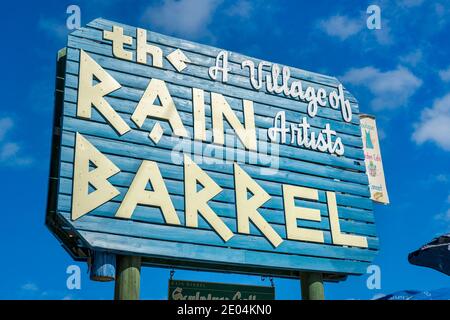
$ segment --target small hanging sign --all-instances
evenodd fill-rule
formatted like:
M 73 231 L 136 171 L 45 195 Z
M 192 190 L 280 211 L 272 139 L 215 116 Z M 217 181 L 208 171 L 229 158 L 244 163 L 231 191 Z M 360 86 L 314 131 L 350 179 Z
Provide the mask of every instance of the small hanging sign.
M 385 204 L 389 204 L 389 199 L 387 191 L 383 167 L 376 122 L 375 118 L 373 116 L 360 114 L 360 124 L 364 150 L 366 170 L 369 181 L 369 186 L 371 194 L 371 198 L 373 201 Z

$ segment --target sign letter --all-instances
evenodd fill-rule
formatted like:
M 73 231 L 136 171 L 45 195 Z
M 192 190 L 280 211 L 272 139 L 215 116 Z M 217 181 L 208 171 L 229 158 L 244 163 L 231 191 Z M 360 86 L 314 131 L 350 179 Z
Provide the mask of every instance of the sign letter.
M 202 141 L 206 141 L 206 127 L 205 114 L 204 95 L 204 91 L 201 89 L 193 88 L 192 94 L 193 96 L 193 107 L 194 129 L 194 139 Z
M 131 130 L 128 125 L 110 105 L 104 98 L 104 96 L 120 88 L 120 84 L 110 75 L 86 53 L 82 50 L 80 50 L 80 62 L 79 83 L 77 112 L 77 116 L 83 118 L 90 119 L 91 117 L 92 106 L 94 106 L 106 119 L 121 136 L 130 130 Z M 98 79 L 99 83 L 93 85 L 94 78 Z
M 115 216 L 121 218 L 131 218 L 137 204 L 142 204 L 156 207 L 160 207 L 166 223 L 176 225 L 180 225 L 180 222 L 175 210 L 167 189 L 156 162 L 144 160 L 131 184 L 129 189 Z M 153 190 L 152 192 L 145 189 L 149 182 Z
M 103 37 L 104 39 L 112 41 L 113 45 L 113 55 L 118 58 L 131 61 L 132 59 L 132 52 L 123 49 L 124 44 L 132 45 L 132 37 L 123 35 L 123 27 L 113 26 L 113 32 L 105 30 L 103 33 Z
M 228 66 L 228 52 L 226 51 L 220 51 L 216 58 L 216 62 L 215 66 L 210 67 L 208 71 L 210 78 L 214 80 L 217 80 L 218 74 L 218 72 L 222 72 L 222 80 L 220 81 L 225 82 L 224 83 L 228 81 L 228 71 L 230 71 L 230 69 Z M 222 64 L 222 66 L 219 65 Z
M 274 247 L 280 245 L 283 240 L 265 219 L 260 214 L 257 209 L 270 199 L 270 195 L 251 178 L 244 170 L 240 168 L 238 164 L 234 162 L 234 170 L 235 190 L 237 214 L 238 231 L 239 233 L 250 234 L 250 228 L 249 223 L 251 219 L 257 228 L 264 234 Z M 253 195 L 251 198 L 247 198 L 249 190 Z
M 311 208 L 297 207 L 295 204 L 295 198 L 301 198 L 314 200 L 318 201 L 318 191 L 315 189 L 289 185 L 283 185 L 283 195 L 285 215 L 287 236 L 290 239 L 301 241 L 309 241 L 313 242 L 324 243 L 323 231 L 297 227 L 297 219 L 304 219 L 321 222 L 321 215 L 320 210 Z
M 195 163 L 186 155 L 184 157 L 185 193 L 185 204 L 186 226 L 191 227 L 198 227 L 198 213 L 200 213 L 205 219 L 222 238 L 224 241 L 228 241 L 233 235 L 233 233 L 211 208 L 208 204 L 209 201 L 222 191 L 222 188 L 218 185 Z M 198 192 L 197 187 L 198 182 L 204 187 Z
M 135 110 L 131 117 L 138 127 L 142 127 L 145 120 L 148 116 L 153 118 L 165 120 L 169 122 L 175 135 L 187 138 L 188 134 L 182 122 L 172 98 L 164 81 L 153 78 L 148 85 Z M 156 139 L 152 137 L 152 133 L 148 134 L 156 144 L 158 142 L 160 137 L 162 134 L 162 129 Z M 159 98 L 161 105 L 154 105 L 154 101 Z
M 137 62 L 143 64 L 147 64 L 147 54 L 150 54 L 152 57 L 152 65 L 161 68 L 163 67 L 162 56 L 163 55 L 162 50 L 158 47 L 147 43 L 147 34 L 146 30 L 138 28 L 137 31 Z
M 331 230 L 332 238 L 334 244 L 349 246 L 359 247 L 366 248 L 368 247 L 367 239 L 366 237 L 347 234 L 341 233 L 338 213 L 335 193 L 328 191 L 327 193 L 327 197 L 328 211 Z
M 225 99 L 223 95 L 215 93 L 211 93 L 212 122 L 213 130 L 213 143 L 224 145 L 224 127 L 223 122 L 225 117 L 234 130 L 243 144 L 248 150 L 257 151 L 257 145 L 255 125 L 253 105 L 253 102 L 248 100 L 243 100 L 243 108 L 245 128 L 240 122 L 236 115 L 232 110 L 230 106 Z
M 109 159 L 98 150 L 85 138 L 78 132 L 76 134 L 73 185 L 72 208 L 72 220 L 75 220 L 115 197 L 120 193 L 107 179 L 121 171 Z M 90 170 L 90 163 L 95 165 L 96 169 Z M 95 191 L 89 192 L 89 185 L 95 188 Z

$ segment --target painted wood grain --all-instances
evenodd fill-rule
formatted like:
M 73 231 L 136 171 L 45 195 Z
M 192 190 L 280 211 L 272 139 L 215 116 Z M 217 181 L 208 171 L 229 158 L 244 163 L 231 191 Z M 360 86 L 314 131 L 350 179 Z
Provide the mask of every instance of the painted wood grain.
M 345 95 L 351 102 L 353 117 L 350 123 L 343 123 L 341 112 L 328 106 L 319 108 L 317 116 L 313 118 L 307 116 L 307 103 L 252 88 L 246 73 L 240 66 L 243 60 L 250 59 L 256 63 L 261 60 L 234 53 L 229 54 L 231 68 L 230 81 L 226 84 L 213 81 L 208 77 L 208 67 L 214 65 L 219 49 L 151 32 L 147 33 L 148 41 L 159 46 L 165 56 L 177 48 L 181 49 L 191 61 L 181 74 L 164 58 L 162 68 L 113 58 L 111 42 L 103 39 L 102 30 L 111 30 L 113 24 L 123 26 L 125 34 L 135 38 L 136 28 L 97 18 L 86 26 L 75 31 L 69 37 L 68 42 L 63 111 L 58 206 L 58 213 L 91 248 L 124 253 L 181 260 L 200 261 L 235 267 L 251 266 L 262 269 L 303 270 L 357 274 L 365 273 L 367 265 L 374 259 L 379 246 L 365 168 L 359 121 L 359 107 L 355 98 L 345 89 Z M 253 100 L 256 127 L 261 130 L 257 145 L 262 147 L 269 128 L 273 126 L 272 118 L 278 111 L 285 111 L 288 123 L 298 123 L 302 117 L 308 117 L 313 132 L 318 133 L 328 122 L 345 144 L 345 155 L 340 157 L 301 148 L 288 144 L 279 146 L 279 156 L 276 170 L 270 167 L 274 158 L 269 154 L 258 157 L 246 150 L 238 139 L 233 147 L 210 144 L 205 145 L 197 141 L 173 139 L 168 123 L 158 122 L 165 132 L 157 145 L 148 138 L 148 132 L 157 121 L 148 118 L 140 129 L 129 119 L 151 78 L 161 79 L 166 82 L 188 134 L 193 137 L 192 100 L 192 87 L 205 90 L 206 129 L 211 129 L 210 91 L 223 94 L 240 121 L 244 120 L 241 99 Z M 75 221 L 70 218 L 73 185 L 74 136 L 77 131 L 120 168 L 121 172 L 108 179 L 120 192 L 118 196 Z M 230 241 L 224 242 L 200 215 L 198 228 L 185 227 L 182 152 L 170 152 L 174 149 L 189 151 L 192 158 L 205 154 L 207 148 L 212 149 L 199 165 L 224 190 L 208 203 L 231 230 L 236 233 Z M 86 52 L 123 86 L 105 98 L 132 129 L 122 136 L 118 135 L 95 109 L 90 120 L 77 118 L 76 113 L 80 48 Z M 272 196 L 260 209 L 260 213 L 285 241 L 275 249 L 254 225 L 250 226 L 250 235 L 237 234 L 233 170 L 233 160 L 218 162 L 215 156 L 232 152 L 241 167 Z M 166 225 L 159 208 L 138 205 L 129 221 L 113 217 L 143 159 L 157 162 L 182 226 Z M 296 200 L 296 205 L 320 210 L 321 221 L 298 220 L 298 226 L 324 231 L 325 244 L 287 240 L 284 216 L 281 184 L 287 184 L 319 189 L 318 201 Z M 368 249 L 333 245 L 326 201 L 326 191 L 336 192 L 341 232 L 367 236 Z M 340 84 L 336 78 L 290 67 L 292 80 L 300 80 L 309 86 L 325 89 L 328 93 Z M 135 41 L 126 50 L 135 49 Z M 211 142 L 212 138 L 209 132 L 206 141 Z M 251 157 L 256 159 L 252 164 Z

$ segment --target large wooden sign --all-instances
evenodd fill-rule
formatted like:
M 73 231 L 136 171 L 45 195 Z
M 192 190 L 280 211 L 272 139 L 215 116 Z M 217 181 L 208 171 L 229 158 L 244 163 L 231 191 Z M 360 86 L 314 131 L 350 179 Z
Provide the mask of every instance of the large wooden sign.
M 364 158 L 357 101 L 336 78 L 296 69 L 101 19 L 97 19 L 69 35 L 65 60 L 64 86 L 61 90 L 61 105 L 57 111 L 59 159 L 55 161 L 57 182 L 55 206 L 46 221 L 76 259 L 86 257 L 88 250 L 101 250 L 144 257 L 143 263 L 241 272 L 295 276 L 300 271 L 314 271 L 333 274 L 361 274 L 375 257 L 378 247 Z

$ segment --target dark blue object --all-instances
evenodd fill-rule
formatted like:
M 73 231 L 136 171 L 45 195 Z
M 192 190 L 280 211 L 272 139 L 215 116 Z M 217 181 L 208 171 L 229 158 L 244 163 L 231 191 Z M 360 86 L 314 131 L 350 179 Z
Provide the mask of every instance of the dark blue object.
M 396 293 L 389 294 L 375 300 L 450 300 L 450 288 L 443 288 L 441 289 L 426 291 L 408 290 L 400 291 L 394 292 Z
M 116 255 L 112 253 L 104 251 L 93 251 L 92 253 L 90 267 L 90 279 L 94 281 L 102 281 L 100 282 L 112 281 L 115 279 L 116 267 Z
M 413 252 L 408 255 L 408 261 L 414 265 L 427 267 L 432 268 L 445 274 L 450 276 L 450 232 L 449 234 L 443 235 L 434 239 L 429 243 L 423 246 L 419 249 Z

